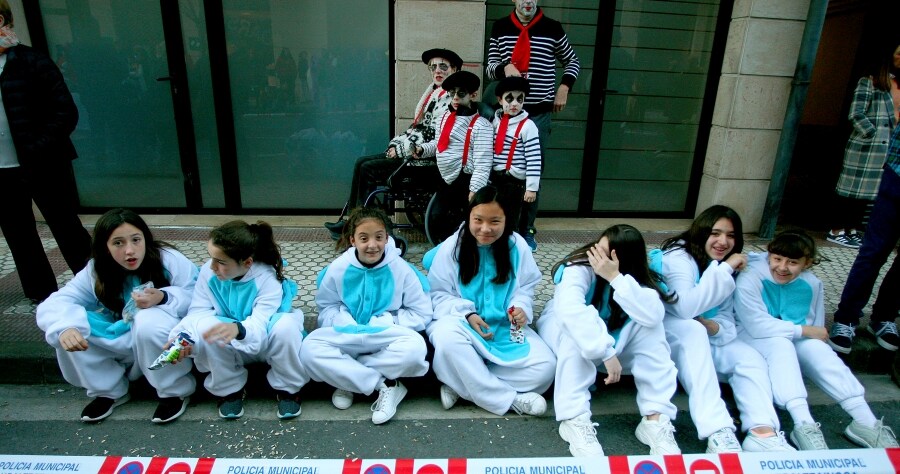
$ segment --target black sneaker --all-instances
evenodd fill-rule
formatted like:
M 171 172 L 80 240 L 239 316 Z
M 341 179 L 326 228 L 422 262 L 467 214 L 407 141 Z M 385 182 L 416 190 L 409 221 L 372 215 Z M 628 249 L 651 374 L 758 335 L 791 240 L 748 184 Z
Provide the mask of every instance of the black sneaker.
M 856 240 L 852 237 L 844 232 L 845 231 L 840 231 L 837 235 L 830 232 L 826 233 L 826 240 L 835 244 L 850 248 L 860 248 L 860 242 Z
M 98 397 L 91 401 L 83 410 L 81 414 L 81 421 L 86 422 L 97 422 L 111 415 L 115 407 L 123 404 L 130 400 L 130 394 L 126 394 L 118 399 L 113 399 L 105 397 Z
M 292 394 L 282 390 L 278 390 L 276 395 L 278 403 L 277 405 L 278 411 L 278 417 L 283 420 L 293 418 L 299 416 L 301 412 L 301 408 L 299 392 Z
M 323 225 L 330 233 L 333 240 L 339 240 L 341 236 L 347 221 L 345 220 L 340 220 L 336 222 L 327 222 Z
M 890 351 L 897 351 L 900 344 L 900 336 L 895 322 L 891 321 L 892 322 L 871 322 L 867 327 L 870 332 L 875 335 L 878 344 L 883 348 Z
M 218 407 L 219 417 L 226 419 L 237 419 L 244 415 L 243 404 L 244 391 L 239 389 L 239 391 L 219 398 Z
M 849 355 L 852 349 L 853 338 L 855 335 L 855 327 L 851 325 L 847 325 L 835 321 L 831 328 L 830 336 L 827 342 L 831 346 L 834 351 Z
M 166 423 L 176 419 L 184 413 L 189 403 L 189 397 L 185 397 L 184 399 L 177 397 L 169 397 L 165 398 L 161 398 L 151 420 L 154 423 Z

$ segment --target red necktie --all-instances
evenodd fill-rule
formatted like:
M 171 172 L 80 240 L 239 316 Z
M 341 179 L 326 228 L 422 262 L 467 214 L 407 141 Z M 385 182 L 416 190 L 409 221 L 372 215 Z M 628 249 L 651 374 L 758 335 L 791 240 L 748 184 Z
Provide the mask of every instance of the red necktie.
M 509 118 L 510 118 L 508 114 L 504 113 L 502 116 L 496 135 L 494 148 L 495 154 L 501 154 L 504 148 L 505 138 L 507 133 Z
M 437 152 L 444 152 L 448 148 L 449 144 L 450 134 L 455 123 L 456 117 L 456 112 L 455 110 L 450 113 L 442 128 L 441 134 L 437 143 Z
M 527 26 L 522 25 L 514 10 L 511 14 L 511 18 L 514 25 L 520 29 L 520 33 L 518 37 L 509 61 L 522 73 L 526 73 L 529 67 L 530 59 L 530 39 L 528 30 L 542 18 L 542 10 L 539 10 L 533 19 L 529 22 Z

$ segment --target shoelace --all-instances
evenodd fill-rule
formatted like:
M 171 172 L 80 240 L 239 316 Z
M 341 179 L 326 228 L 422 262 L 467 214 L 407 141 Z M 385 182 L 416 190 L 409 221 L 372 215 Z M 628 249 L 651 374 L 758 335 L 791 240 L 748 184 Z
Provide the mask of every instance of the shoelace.
M 787 446 L 788 444 L 784 431 L 777 431 L 776 434 L 777 440 L 779 445 L 783 446 Z
M 892 334 L 895 336 L 899 337 L 897 326 L 895 322 L 883 322 L 881 328 L 878 332 L 879 336 L 886 333 Z
M 573 423 L 578 432 L 579 436 L 581 436 L 585 442 L 592 443 L 596 441 L 597 431 L 595 427 L 599 427 L 599 423 L 594 423 L 589 421 L 587 422 L 581 422 Z
M 821 424 L 817 422 L 814 424 L 805 424 L 801 425 L 800 429 L 807 439 L 813 444 L 813 448 L 817 450 L 822 450 L 827 449 L 827 444 L 825 443 L 824 436 L 820 429 Z
M 834 323 L 832 330 L 832 336 L 840 337 L 841 336 L 851 338 L 855 337 L 855 330 L 853 326 L 848 325 L 840 323 Z M 896 326 L 895 328 L 895 334 L 896 332 Z
M 371 407 L 371 411 L 375 412 L 381 410 L 385 400 L 393 389 L 393 387 L 387 387 L 379 390 L 379 395 L 377 399 Z
M 532 402 L 521 398 L 517 397 L 513 400 L 512 408 L 517 414 L 521 415 L 526 412 L 530 411 Z
M 676 444 L 674 437 L 675 430 L 674 426 L 670 423 L 657 423 L 657 432 L 655 438 L 664 438 L 667 442 L 672 444 Z
M 884 425 L 883 418 L 879 420 L 875 427 L 877 431 L 876 442 L 876 446 L 880 446 L 882 439 L 884 439 L 892 441 L 890 447 L 898 447 L 897 441 L 893 431 L 889 426 Z

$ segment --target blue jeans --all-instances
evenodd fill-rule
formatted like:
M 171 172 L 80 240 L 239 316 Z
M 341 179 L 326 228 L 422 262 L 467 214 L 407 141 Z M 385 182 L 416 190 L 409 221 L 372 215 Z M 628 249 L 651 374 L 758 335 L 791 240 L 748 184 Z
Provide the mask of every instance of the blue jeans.
M 897 245 L 900 234 L 900 177 L 889 167 L 885 166 L 879 189 L 861 247 L 848 276 L 835 317 L 836 322 L 855 326 L 859 324 L 863 308 L 871 296 L 879 271 Z M 892 322 L 900 309 L 900 258 L 895 256 L 894 260 L 880 287 L 873 309 L 871 320 L 875 322 Z

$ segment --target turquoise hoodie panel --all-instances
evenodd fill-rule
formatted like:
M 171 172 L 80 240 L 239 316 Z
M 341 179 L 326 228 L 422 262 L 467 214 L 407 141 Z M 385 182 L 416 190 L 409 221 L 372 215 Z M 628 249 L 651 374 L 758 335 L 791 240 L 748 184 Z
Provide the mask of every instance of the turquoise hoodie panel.
M 427 252 L 423 257 L 422 263 L 424 270 L 428 271 L 432 265 L 439 248 L 443 245 L 443 241 L 436 246 L 432 249 Z
M 410 262 L 406 262 L 413 271 L 422 286 L 423 289 L 426 294 L 430 292 L 430 285 L 428 281 L 426 276 L 413 265 Z
M 471 281 L 465 285 L 459 282 L 461 296 L 466 299 L 475 302 L 476 311 L 489 326 L 491 331 L 494 335 L 491 341 L 484 340 L 471 327 L 467 322 L 462 321 L 463 326 L 476 336 L 490 353 L 501 360 L 516 360 L 527 356 L 530 351 L 528 339 L 522 345 L 510 340 L 510 324 L 507 314 L 510 302 L 517 288 L 517 280 L 514 273 L 507 282 L 501 285 L 496 284 L 491 281 L 497 274 L 497 268 L 489 246 L 477 247 L 480 254 L 479 271 Z M 510 256 L 512 268 L 516 269 L 519 265 L 519 256 L 512 238 L 510 238 Z
M 98 337 L 111 340 L 119 337 L 131 330 L 131 324 L 121 319 L 113 312 L 103 307 L 99 311 L 86 311 L 87 315 L 91 336 Z
M 605 285 L 604 292 L 601 303 L 601 308 L 596 314 L 606 323 L 608 322 L 611 314 L 609 303 L 612 287 L 609 285 Z M 596 290 L 597 282 L 597 277 L 595 276 L 592 281 L 588 291 L 585 297 L 585 305 L 592 305 L 593 296 Z M 608 332 L 614 339 L 617 343 L 622 329 L 631 321 L 628 317 L 622 327 Z M 561 266 L 554 275 L 554 283 L 558 284 L 561 281 L 565 266 Z
M 650 270 L 654 271 L 660 275 L 664 276 L 663 269 L 663 261 L 662 261 L 664 252 L 659 249 L 653 249 L 648 253 L 649 265 Z M 698 316 L 708 319 L 714 318 L 718 312 L 719 306 L 717 305 L 704 312 Z M 660 286 L 664 293 L 669 293 L 669 289 L 663 280 L 661 283 L 660 281 Z M 695 283 L 699 284 L 701 274 L 697 276 Z
M 351 314 L 358 324 L 366 325 L 373 316 L 382 315 L 389 307 L 395 291 L 395 284 L 393 276 L 388 266 L 383 266 L 371 269 L 362 268 L 354 266 L 348 266 L 343 276 L 343 299 Z
M 212 275 L 208 282 L 209 289 L 224 314 L 217 314 L 217 317 L 224 322 L 240 322 L 245 320 L 252 313 L 253 307 L 253 303 L 258 294 L 258 289 L 255 280 L 243 281 L 239 281 L 231 280 L 223 281 Z
M 278 312 L 271 316 L 267 325 L 267 333 L 270 333 L 275 324 L 283 316 L 292 312 L 292 301 L 297 291 L 298 287 L 297 283 L 286 277 L 282 282 L 282 288 L 283 296 L 281 304 L 278 309 Z M 306 335 L 305 329 L 302 333 L 304 338 Z
M 762 297 L 770 315 L 779 319 L 791 322 L 797 325 L 806 325 L 814 296 L 814 291 L 810 284 L 802 279 L 798 278 L 788 284 L 779 284 L 773 281 L 767 280 L 762 281 L 763 286 Z

